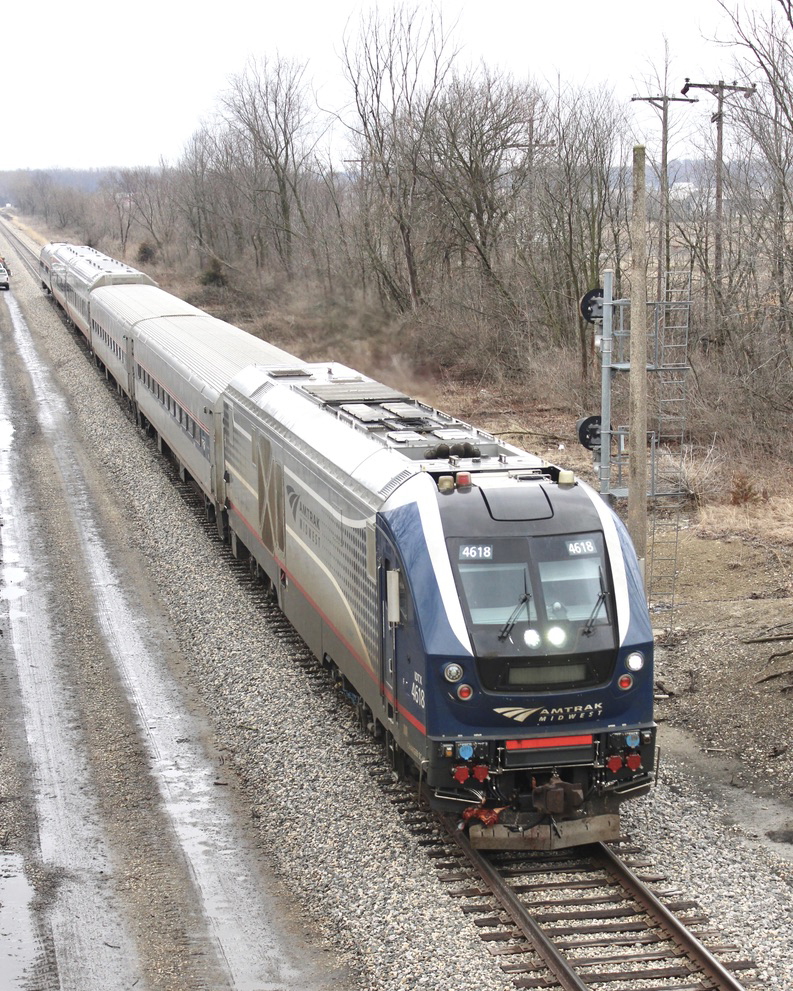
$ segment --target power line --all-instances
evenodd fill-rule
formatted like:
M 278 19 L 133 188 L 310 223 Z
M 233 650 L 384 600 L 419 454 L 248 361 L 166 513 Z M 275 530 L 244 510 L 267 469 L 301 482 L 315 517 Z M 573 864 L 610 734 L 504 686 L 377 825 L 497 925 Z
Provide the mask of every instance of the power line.
M 660 200 L 661 204 L 661 213 L 659 231 L 659 246 L 657 284 L 657 300 L 662 301 L 664 271 L 668 271 L 670 267 L 669 220 L 668 148 L 669 106 L 670 102 L 682 102 L 689 103 L 698 102 L 697 98 L 690 98 L 685 95 L 677 97 L 665 94 L 657 96 L 633 96 L 630 102 L 648 102 L 662 113 L 662 157 L 660 174 L 661 184 Z
M 747 100 L 756 94 L 756 85 L 748 86 L 739 86 L 735 80 L 732 84 L 726 84 L 723 79 L 715 83 L 692 83 L 687 76 L 681 93 L 685 98 L 691 89 L 702 89 L 717 99 L 717 112 L 711 116 L 711 123 L 717 124 L 716 173 L 716 215 L 714 237 L 714 283 L 717 312 L 717 320 L 720 325 L 723 314 L 722 287 L 723 253 L 722 241 L 723 219 L 723 114 L 725 95 L 729 93 L 742 93 Z M 723 330 L 717 327 L 717 337 L 721 342 Z

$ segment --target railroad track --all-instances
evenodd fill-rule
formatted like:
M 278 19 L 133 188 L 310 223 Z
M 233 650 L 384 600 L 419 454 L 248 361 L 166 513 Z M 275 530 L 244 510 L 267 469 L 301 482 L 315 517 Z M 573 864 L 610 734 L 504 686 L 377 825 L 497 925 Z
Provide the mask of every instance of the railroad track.
M 38 246 L 24 236 L 5 219 L 0 219 L 4 235 L 11 241 L 22 262 L 32 275 L 38 284 L 39 281 L 39 265 Z
M 346 712 L 351 734 L 349 741 L 430 859 L 455 908 L 474 922 L 497 967 L 512 978 L 513 987 L 583 991 L 600 988 L 616 991 L 742 991 L 749 986 L 738 979 L 737 972 L 752 975 L 754 962 L 738 958 L 737 948 L 721 941 L 696 902 L 683 898 L 678 890 L 662 887 L 666 879 L 628 842 L 617 845 L 594 844 L 556 853 L 528 852 L 485 853 L 473 848 L 453 817 L 434 814 L 412 783 L 398 780 L 381 745 L 355 725 L 356 717 L 344 694 L 341 680 L 314 657 L 280 611 L 271 592 L 250 570 L 248 564 L 235 558 L 228 544 L 217 541 L 222 554 L 242 585 L 257 600 L 269 628 L 279 634 L 293 661 L 318 683 L 330 677 L 339 688 L 337 713 L 343 724 Z M 179 480 L 176 468 L 168 461 L 166 471 L 209 534 L 217 538 L 216 526 L 204 519 L 202 502 L 192 487 Z
M 627 841 L 617 845 L 595 844 L 553 853 L 520 852 L 486 853 L 473 849 L 452 818 L 416 811 L 415 796 L 404 787 L 395 790 L 392 798 L 435 863 L 438 876 L 461 911 L 475 923 L 496 962 L 518 988 L 559 988 L 574 991 L 602 988 L 614 991 L 742 991 L 749 985 L 740 981 L 737 973 L 752 975 L 755 963 L 738 958 L 735 946 L 722 943 L 695 902 L 683 899 L 679 891 L 662 888 L 665 878 Z
M 451 818 L 432 814 L 410 786 L 396 780 L 381 749 L 371 737 L 357 736 L 351 714 L 351 741 L 397 811 L 432 861 L 452 903 L 475 923 L 495 962 L 517 988 L 629 991 L 743 991 L 748 985 L 739 981 L 737 972 L 752 974 L 754 963 L 736 958 L 736 948 L 720 942 L 694 901 L 682 900 L 679 892 L 659 887 L 665 880 L 631 845 L 592 845 L 554 853 L 484 853 L 474 849 Z M 326 673 L 277 608 L 271 594 L 244 562 L 236 560 L 227 544 L 216 542 L 240 581 L 261 606 L 269 626 L 283 636 L 294 662 L 319 679 Z M 192 487 L 179 480 L 178 470 L 163 457 L 167 472 L 202 525 L 217 538 L 216 526 L 205 518 L 203 502 Z M 38 256 L 35 248 L 6 222 L 2 225 L 24 264 L 38 281 Z

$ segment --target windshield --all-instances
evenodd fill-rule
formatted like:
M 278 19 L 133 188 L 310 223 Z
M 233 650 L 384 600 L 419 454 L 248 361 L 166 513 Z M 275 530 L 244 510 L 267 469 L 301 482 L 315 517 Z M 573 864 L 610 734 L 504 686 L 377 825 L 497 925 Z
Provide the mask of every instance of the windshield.
M 580 558 L 557 561 L 539 562 L 538 567 L 545 598 L 548 617 L 578 621 L 587 620 L 595 609 L 602 614 L 603 599 L 601 595 L 602 570 L 599 560 L 595 558 Z
M 480 560 L 475 563 L 460 561 L 459 570 L 472 622 L 477 625 L 492 625 L 501 627 L 509 621 L 517 608 L 517 614 L 513 617 L 516 622 L 526 622 L 537 617 L 533 598 L 523 599 L 527 592 L 531 597 L 531 586 L 527 564 L 523 562 L 497 562 Z
M 608 682 L 615 660 L 616 632 L 614 628 L 609 565 L 602 533 L 593 531 L 580 534 L 533 537 L 526 535 L 498 536 L 480 542 L 450 537 L 448 547 L 478 661 L 478 670 L 483 687 L 492 691 L 541 693 Z
M 484 543 L 455 539 L 449 541 L 450 555 L 455 565 L 464 606 L 475 637 L 482 645 L 487 639 L 490 651 L 496 648 L 493 639 L 515 641 L 519 639 L 522 649 L 543 646 L 551 650 L 571 650 L 576 639 L 593 637 L 597 629 L 610 625 L 609 572 L 602 533 L 591 532 L 573 535 L 498 537 Z

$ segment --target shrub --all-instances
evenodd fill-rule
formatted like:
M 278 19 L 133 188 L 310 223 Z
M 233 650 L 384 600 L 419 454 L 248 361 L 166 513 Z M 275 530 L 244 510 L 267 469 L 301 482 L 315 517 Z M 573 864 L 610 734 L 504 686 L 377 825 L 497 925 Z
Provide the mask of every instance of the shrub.
M 222 287 L 227 284 L 227 278 L 219 260 L 213 256 L 210 261 L 207 267 L 201 274 L 199 278 L 200 283 L 205 286 L 215 286 Z
M 753 480 L 744 471 L 738 471 L 733 475 L 730 495 L 731 495 L 731 505 L 744 505 L 758 501 L 761 497 L 757 490 Z
M 136 257 L 138 264 L 146 264 L 154 262 L 156 258 L 156 247 L 146 240 L 139 245 Z

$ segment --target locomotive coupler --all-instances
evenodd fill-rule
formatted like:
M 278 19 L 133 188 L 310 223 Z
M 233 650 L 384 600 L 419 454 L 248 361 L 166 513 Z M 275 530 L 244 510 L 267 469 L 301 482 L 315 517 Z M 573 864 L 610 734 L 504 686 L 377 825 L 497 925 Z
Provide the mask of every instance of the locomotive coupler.
M 557 775 L 553 775 L 549 782 L 533 789 L 532 794 L 532 801 L 535 809 L 539 812 L 551 815 L 557 815 L 574 811 L 583 805 L 584 797 L 582 785 L 562 781 Z

